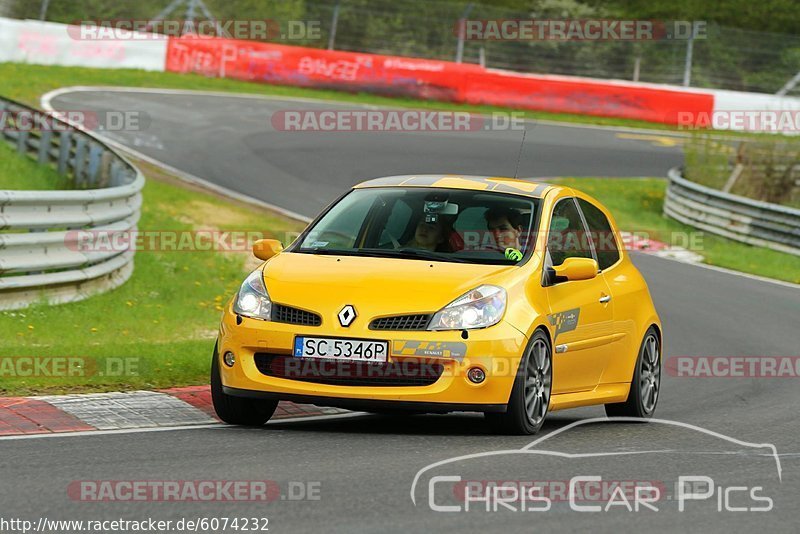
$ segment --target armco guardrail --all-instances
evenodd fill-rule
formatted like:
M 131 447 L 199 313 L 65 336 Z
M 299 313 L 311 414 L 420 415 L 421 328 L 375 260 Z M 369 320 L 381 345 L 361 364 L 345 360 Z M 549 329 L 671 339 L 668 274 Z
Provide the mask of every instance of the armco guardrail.
M 53 191 L 30 191 L 0 190 L 0 309 L 22 308 L 41 300 L 56 303 L 75 301 L 118 286 L 126 281 L 133 271 L 133 251 L 104 247 L 97 251 L 87 251 L 75 241 L 76 230 L 89 230 L 82 235 L 101 235 L 110 240 L 116 234 L 135 230 L 140 214 L 144 177 L 133 165 L 90 133 L 76 129 L 57 119 L 48 117 L 22 104 L 0 97 L 0 138 L 10 143 L 22 154 L 35 157 L 41 165 L 54 164 L 60 174 L 68 178 L 76 189 Z M 16 121 L 34 117 L 36 128 L 28 128 Z
M 800 256 L 800 210 L 788 207 L 754 200 L 722 192 L 690 181 L 682 177 L 679 169 L 670 169 L 668 176 L 669 181 L 663 210 L 666 215 L 688 225 L 735 240 Z

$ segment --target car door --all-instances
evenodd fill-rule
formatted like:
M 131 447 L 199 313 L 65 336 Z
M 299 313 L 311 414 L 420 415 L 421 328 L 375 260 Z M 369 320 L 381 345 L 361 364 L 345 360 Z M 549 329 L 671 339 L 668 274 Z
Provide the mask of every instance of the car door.
M 598 385 L 610 353 L 613 334 L 613 304 L 609 287 L 603 275 L 591 279 L 575 281 L 551 281 L 546 290 L 549 303 L 548 320 L 553 329 L 553 394 L 592 390 Z M 565 259 L 573 257 L 597 258 L 582 215 L 574 198 L 561 199 L 554 207 L 550 224 L 546 257 L 546 267 L 559 266 Z
M 600 383 L 617 383 L 629 381 L 630 366 L 629 357 L 632 351 L 638 352 L 639 341 L 636 335 L 637 325 L 632 312 L 641 296 L 633 290 L 639 285 L 631 283 L 632 271 L 623 264 L 620 249 L 621 240 L 614 229 L 608 217 L 597 205 L 583 198 L 577 198 L 578 205 L 592 237 L 592 241 L 601 273 L 610 289 L 613 300 L 614 339 Z

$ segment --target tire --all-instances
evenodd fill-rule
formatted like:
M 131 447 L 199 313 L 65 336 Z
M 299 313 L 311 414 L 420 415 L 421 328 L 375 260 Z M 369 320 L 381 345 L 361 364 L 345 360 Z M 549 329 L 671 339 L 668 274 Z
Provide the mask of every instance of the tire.
M 278 404 L 278 400 L 262 400 L 231 396 L 224 393 L 219 369 L 220 361 L 216 344 L 215 346 L 212 360 L 210 381 L 213 406 L 217 415 L 223 422 L 234 425 L 251 426 L 262 426 L 273 416 Z
M 662 360 L 660 339 L 656 328 L 651 326 L 645 334 L 638 355 L 628 397 L 625 403 L 605 404 L 605 410 L 608 417 L 629 417 L 643 419 L 649 419 L 655 412 L 660 394 L 660 389 Z
M 486 413 L 485 417 L 498 433 L 520 435 L 531 435 L 537 433 L 542 426 L 548 412 L 552 390 L 552 350 L 547 336 L 541 331 L 537 330 L 529 342 L 521 359 L 520 364 L 505 413 Z

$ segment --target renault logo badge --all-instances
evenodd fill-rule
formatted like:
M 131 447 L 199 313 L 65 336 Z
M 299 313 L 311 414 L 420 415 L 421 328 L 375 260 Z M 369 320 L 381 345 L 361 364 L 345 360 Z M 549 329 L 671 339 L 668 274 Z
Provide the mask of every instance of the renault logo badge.
M 353 306 L 348 304 L 342 308 L 342 310 L 338 313 L 338 317 L 340 324 L 344 327 L 349 327 L 357 316 L 356 310 Z

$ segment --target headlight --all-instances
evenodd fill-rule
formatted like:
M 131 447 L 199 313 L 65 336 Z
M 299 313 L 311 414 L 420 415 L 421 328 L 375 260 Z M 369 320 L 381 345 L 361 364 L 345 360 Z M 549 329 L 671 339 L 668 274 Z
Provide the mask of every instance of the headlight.
M 234 312 L 243 316 L 270 321 L 272 304 L 264 284 L 262 271 L 260 269 L 251 273 L 242 284 L 240 288 L 233 306 Z
M 507 297 L 506 291 L 501 287 L 489 285 L 482 285 L 466 293 L 435 314 L 428 329 L 435 330 L 456 330 L 482 328 L 491 326 L 499 322 L 505 310 Z

